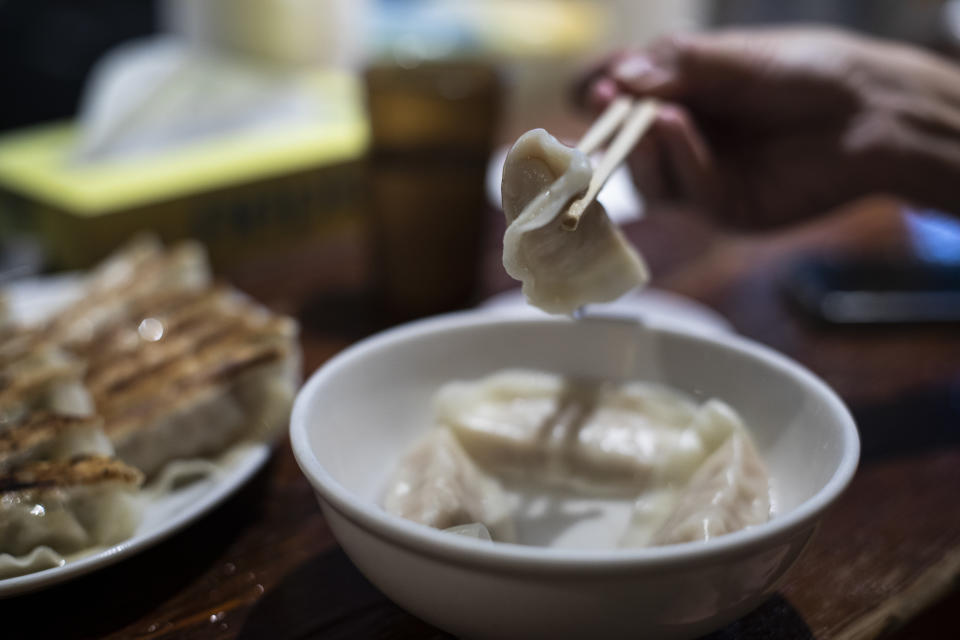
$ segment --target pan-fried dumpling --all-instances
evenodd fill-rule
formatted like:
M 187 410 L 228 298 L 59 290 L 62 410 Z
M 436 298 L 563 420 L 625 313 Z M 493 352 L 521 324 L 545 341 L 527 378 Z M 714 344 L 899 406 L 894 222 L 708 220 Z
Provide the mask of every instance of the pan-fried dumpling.
M 146 339 L 135 338 L 130 345 L 118 332 L 114 343 L 103 339 L 100 349 L 89 355 L 90 366 L 85 381 L 119 458 L 152 476 L 171 460 L 213 455 L 242 440 L 268 441 L 284 427 L 299 381 L 300 359 L 295 322 L 275 315 L 226 288 L 177 294 L 156 307 L 148 301 L 144 309 L 158 309 L 149 316 L 157 331 Z
M 401 462 L 388 486 L 383 505 L 387 512 L 439 529 L 447 529 L 480 523 L 497 541 L 511 541 L 514 536 L 509 504 L 498 482 L 485 474 L 475 465 L 452 434 L 445 429 L 438 428 L 431 431 Z M 471 536 L 480 537 L 478 527 L 470 526 Z
M 0 473 L 8 472 L 15 467 L 28 462 L 44 460 L 67 460 L 80 455 L 95 455 L 112 456 L 114 452 L 111 443 L 102 430 L 102 420 L 98 417 L 82 417 L 62 415 L 45 411 L 33 411 L 25 421 L 0 431 Z
M 268 441 L 284 427 L 299 382 L 300 356 L 295 321 L 272 313 L 240 293 L 225 286 L 211 286 L 209 265 L 202 247 L 186 241 L 167 250 L 155 239 L 147 235 L 134 240 L 98 266 L 86 280 L 82 297 L 41 326 L 0 336 L 0 430 L 29 419 L 30 412 L 39 410 L 68 415 L 90 415 L 95 409 L 119 458 L 151 476 L 172 460 L 215 455 L 241 440 Z
M 186 241 L 166 251 L 157 239 L 147 236 L 133 240 L 90 273 L 78 300 L 44 322 L 32 327 L 0 326 L 0 578 L 64 564 L 66 555 L 114 544 L 131 536 L 138 524 L 140 504 L 199 476 L 215 473 L 220 462 L 197 459 L 206 456 L 234 455 L 241 441 L 266 442 L 283 430 L 299 382 L 300 358 L 295 321 L 272 313 L 230 287 L 214 285 L 203 247 Z M 158 477 L 149 491 L 139 491 L 145 475 Z
M 447 383 L 435 395 L 435 410 L 438 421 L 452 430 L 472 458 L 484 468 L 498 474 L 600 493 L 634 495 L 646 488 L 686 482 L 703 461 L 719 446 L 736 426 L 723 414 L 717 414 L 714 404 L 697 405 L 679 392 L 648 383 L 613 384 L 571 380 L 557 375 L 533 371 L 506 370 L 477 381 Z
M 508 154 L 504 165 L 502 183 L 502 202 L 508 226 L 504 236 L 503 264 L 508 274 L 523 283 L 522 288 L 529 302 L 549 313 L 568 314 L 585 304 L 611 301 L 648 280 L 648 272 L 641 258 L 607 216 L 602 206 L 597 201 L 587 207 L 575 232 L 562 228 L 560 218 L 572 199 L 587 189 L 592 175 L 591 160 L 582 152 L 564 145 L 542 129 L 534 129 L 520 137 Z
M 140 521 L 141 503 L 137 494 L 143 479 L 142 473 L 116 460 L 92 456 L 66 461 L 29 463 L 0 476 L 0 575 L 13 573 L 19 564 L 12 559 L 34 553 L 41 547 L 63 555 L 94 547 L 111 545 L 131 537 Z M 33 563 L 25 563 L 29 568 L 36 569 Z
M 21 421 L 32 411 L 44 410 L 66 415 L 85 416 L 93 413 L 92 401 L 82 382 L 84 367 L 83 362 L 60 348 L 43 342 L 20 353 L 20 344 L 13 348 L 14 344 L 19 342 L 19 334 L 13 334 L 0 344 L 0 348 L 10 347 L 9 357 L 0 356 L 0 430 Z
M 197 243 L 183 240 L 166 251 L 158 239 L 150 235 L 143 235 L 135 238 L 95 268 L 85 282 L 83 297 L 58 313 L 44 328 L 45 337 L 57 344 L 81 348 L 105 328 L 120 321 L 129 320 L 133 310 L 141 306 L 144 299 L 155 298 L 165 293 L 202 290 L 210 286 L 212 277 L 205 250 Z

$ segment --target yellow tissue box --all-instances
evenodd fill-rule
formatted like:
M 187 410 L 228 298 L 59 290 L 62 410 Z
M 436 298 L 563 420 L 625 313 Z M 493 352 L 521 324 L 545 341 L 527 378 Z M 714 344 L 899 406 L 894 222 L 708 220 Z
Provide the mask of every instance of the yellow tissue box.
M 360 80 L 346 73 L 322 72 L 308 78 L 311 89 L 323 94 L 324 118 L 308 125 L 222 136 L 151 155 L 93 163 L 78 163 L 73 156 L 78 127 L 70 123 L 44 125 L 0 136 L 0 230 L 11 227 L 39 232 L 54 266 L 71 269 L 89 267 L 139 230 L 152 230 L 168 241 L 190 237 L 205 243 L 215 267 L 224 268 L 281 253 L 296 252 L 331 240 L 364 242 L 364 166 L 370 137 Z

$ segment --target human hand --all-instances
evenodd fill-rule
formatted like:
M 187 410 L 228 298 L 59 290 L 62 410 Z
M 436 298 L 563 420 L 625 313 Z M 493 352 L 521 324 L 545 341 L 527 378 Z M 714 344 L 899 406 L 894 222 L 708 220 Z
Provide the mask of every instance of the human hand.
M 960 212 L 960 129 L 960 71 L 945 60 L 914 48 L 825 29 L 798 28 L 694 34 L 665 38 L 647 49 L 616 54 L 588 74 L 580 86 L 579 97 L 593 109 L 601 109 L 620 93 L 657 97 L 664 101 L 658 119 L 630 157 L 630 167 L 641 192 L 651 205 L 679 200 L 715 214 L 726 224 L 750 227 L 772 227 L 826 211 L 865 194 L 883 192 Z

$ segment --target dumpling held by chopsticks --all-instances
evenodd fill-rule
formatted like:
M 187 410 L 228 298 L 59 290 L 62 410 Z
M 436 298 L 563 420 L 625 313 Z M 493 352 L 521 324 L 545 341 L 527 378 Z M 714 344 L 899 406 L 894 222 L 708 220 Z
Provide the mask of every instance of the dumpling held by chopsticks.
M 504 237 L 503 264 L 508 274 L 522 282 L 522 289 L 530 303 L 549 313 L 568 314 L 586 304 L 612 301 L 631 289 L 646 283 L 649 274 L 642 259 L 608 217 L 602 205 L 595 201 L 586 208 L 575 231 L 563 228 L 561 218 L 570 201 L 587 189 L 593 173 L 588 156 L 576 149 L 565 146 L 543 129 L 535 129 L 521 136 L 507 155 L 503 171 L 502 188 L 503 207 L 508 226 Z

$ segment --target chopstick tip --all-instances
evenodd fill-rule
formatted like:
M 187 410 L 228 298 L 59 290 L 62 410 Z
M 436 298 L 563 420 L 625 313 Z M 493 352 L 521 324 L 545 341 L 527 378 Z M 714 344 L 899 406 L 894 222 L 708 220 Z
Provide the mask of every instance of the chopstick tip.
M 580 216 L 571 211 L 567 211 L 562 215 L 560 220 L 561 228 L 567 231 L 575 231 L 579 225 Z

